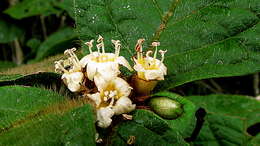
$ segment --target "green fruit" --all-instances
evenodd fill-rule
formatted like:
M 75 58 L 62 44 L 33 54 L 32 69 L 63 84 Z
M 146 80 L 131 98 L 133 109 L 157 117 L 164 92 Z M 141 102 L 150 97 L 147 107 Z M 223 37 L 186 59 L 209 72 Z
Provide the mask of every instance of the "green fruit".
M 178 117 L 183 113 L 183 109 L 181 104 L 179 102 L 169 98 L 165 97 L 154 97 L 156 98 L 152 98 L 149 103 L 150 106 L 154 112 L 163 118 L 168 119 L 174 119 Z

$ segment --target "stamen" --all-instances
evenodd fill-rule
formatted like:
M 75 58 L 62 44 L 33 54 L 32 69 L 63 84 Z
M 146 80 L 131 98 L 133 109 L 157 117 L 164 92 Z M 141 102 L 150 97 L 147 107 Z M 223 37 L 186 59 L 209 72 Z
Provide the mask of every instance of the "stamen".
M 135 49 L 137 52 L 137 60 L 139 60 L 139 61 L 143 59 L 142 52 L 142 45 L 145 40 L 146 39 L 141 38 L 143 39 L 139 39 L 137 42 L 136 47 L 135 45 Z
M 114 101 L 114 96 L 113 98 L 112 96 L 111 101 L 109 105 L 111 108 L 113 106 L 115 99 Z
M 64 68 L 62 64 L 61 63 L 65 60 L 58 60 L 60 61 L 56 61 L 54 62 L 55 66 L 55 72 L 63 71 L 64 73 L 68 73 L 68 71 Z
M 154 42 L 153 41 L 152 46 L 156 48 L 155 49 L 154 57 L 152 58 L 156 59 L 157 53 L 157 49 L 158 51 L 157 47 L 160 46 L 160 42 Z
M 79 63 L 79 59 L 77 57 L 74 52 L 76 51 L 76 50 L 75 46 L 74 48 L 68 49 L 64 51 L 64 54 L 70 57 L 72 57 L 77 61 L 75 62 Z
M 168 50 L 162 51 L 164 50 L 159 50 L 160 55 L 161 53 L 162 58 L 161 59 L 161 64 L 164 60 L 164 55 L 167 51 Z
M 100 34 L 97 40 L 97 41 L 100 45 L 100 46 L 102 49 L 102 53 L 105 53 L 104 45 L 103 38 Z
M 90 41 L 85 43 L 89 48 L 90 55 L 92 53 L 92 49 L 94 40 L 93 39 Z
M 97 44 L 96 46 L 98 50 L 98 53 L 100 53 L 100 49 L 102 44 Z
M 150 50 L 146 52 L 146 57 L 150 57 L 150 55 L 154 52 Z
M 121 45 L 119 40 L 111 40 L 115 47 L 115 53 L 116 57 L 118 57 L 120 52 Z

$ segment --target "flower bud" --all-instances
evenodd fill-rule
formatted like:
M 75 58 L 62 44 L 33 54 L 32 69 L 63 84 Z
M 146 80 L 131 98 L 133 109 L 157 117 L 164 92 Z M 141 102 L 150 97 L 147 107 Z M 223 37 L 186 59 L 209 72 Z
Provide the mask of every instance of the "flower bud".
M 140 78 L 136 75 L 133 75 L 132 78 L 132 84 L 135 92 L 139 95 L 150 95 L 151 92 L 155 87 L 158 81 L 156 80 L 145 80 Z
M 181 104 L 177 101 L 166 97 L 155 97 L 151 99 L 149 103 L 150 106 L 154 112 L 163 118 L 168 119 L 175 119 L 180 116 L 183 112 L 183 108 Z

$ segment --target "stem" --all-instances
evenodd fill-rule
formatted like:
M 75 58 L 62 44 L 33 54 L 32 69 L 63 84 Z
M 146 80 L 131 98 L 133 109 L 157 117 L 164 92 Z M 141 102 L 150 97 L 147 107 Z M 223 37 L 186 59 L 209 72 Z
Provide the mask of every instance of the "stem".
M 24 56 L 19 42 L 18 39 L 15 39 L 14 41 L 15 55 L 16 60 L 15 58 L 16 64 L 20 65 L 22 62 L 24 57 L 22 56 Z
M 47 37 L 47 31 L 45 23 L 44 16 L 42 15 L 41 14 L 40 19 L 43 33 L 44 40 L 45 39 L 46 41 Z
M 259 74 L 257 73 L 255 73 L 253 77 L 254 77 L 253 82 L 254 93 L 256 96 L 259 95 L 260 92 L 259 87 Z
M 66 16 L 62 15 L 61 18 L 60 23 L 60 27 L 61 29 L 64 25 L 66 18 Z

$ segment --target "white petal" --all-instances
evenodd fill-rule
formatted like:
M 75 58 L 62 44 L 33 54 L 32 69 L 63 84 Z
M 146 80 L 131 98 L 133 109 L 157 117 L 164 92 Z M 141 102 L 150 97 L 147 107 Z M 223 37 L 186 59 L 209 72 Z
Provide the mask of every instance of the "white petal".
M 111 107 L 104 107 L 106 108 L 101 108 L 97 110 L 97 125 L 102 128 L 107 128 L 109 125 L 110 127 L 110 125 L 112 121 L 112 119 L 111 119 L 114 114 L 114 112 Z
M 124 113 L 128 113 L 134 110 L 135 108 L 135 104 L 132 104 L 132 101 L 127 97 L 121 97 L 116 103 L 114 107 L 113 105 L 113 109 L 116 115 L 118 115 Z
M 158 69 L 159 70 L 146 70 L 145 73 L 145 78 L 148 80 L 164 80 L 164 76 L 162 71 Z
M 97 63 L 93 62 L 89 62 L 87 66 L 87 70 L 85 71 L 87 71 L 87 75 L 89 80 L 93 81 L 95 75 L 97 70 Z
M 121 78 L 117 77 L 112 80 L 112 81 L 116 88 L 120 93 L 121 95 L 122 93 L 122 96 L 128 97 L 130 95 L 131 91 L 132 88 L 130 86 L 126 81 Z
M 160 69 L 163 73 L 165 75 L 167 75 L 167 67 L 162 63 L 161 62 Z
M 101 101 L 100 93 L 98 92 L 94 94 L 90 94 L 86 95 L 89 96 L 87 97 L 94 101 L 97 107 L 100 105 Z
M 80 64 L 82 68 L 85 68 L 86 66 L 91 60 L 92 55 L 88 55 L 84 56 L 80 61 Z
M 109 82 L 104 79 L 101 75 L 96 75 L 94 78 L 95 85 L 97 86 L 98 90 L 98 91 L 102 91 L 107 85 Z
M 120 74 L 119 68 L 117 63 L 115 62 L 106 62 L 104 63 L 99 63 L 98 66 L 98 73 L 106 80 L 110 80 L 114 77 L 115 77 L 119 74 Z
M 135 64 L 134 66 L 134 70 L 138 72 L 144 72 L 145 70 L 142 65 L 138 63 L 139 64 Z
M 131 71 L 133 71 L 132 67 L 130 65 L 126 59 L 124 57 L 120 56 L 121 57 L 118 57 L 116 61 L 117 61 L 117 63 L 122 65 L 129 69 Z
M 79 91 L 81 89 L 81 85 L 83 81 L 83 78 L 84 76 L 82 72 L 74 72 L 72 73 L 66 73 L 62 75 L 62 78 L 64 82 L 67 86 L 70 91 L 75 92 Z

